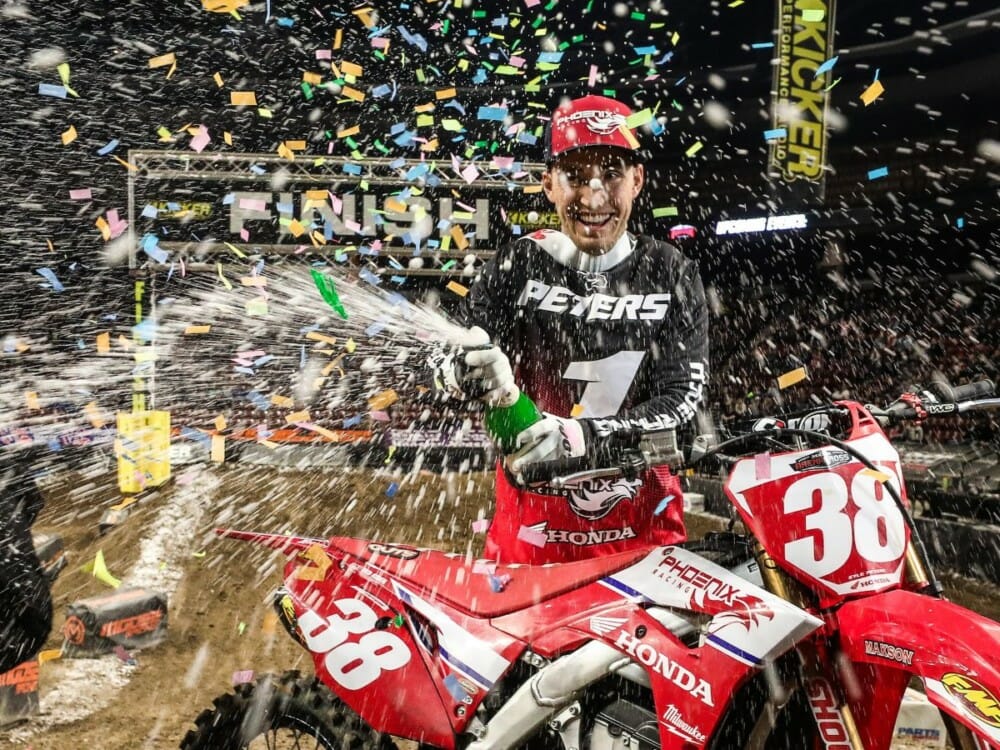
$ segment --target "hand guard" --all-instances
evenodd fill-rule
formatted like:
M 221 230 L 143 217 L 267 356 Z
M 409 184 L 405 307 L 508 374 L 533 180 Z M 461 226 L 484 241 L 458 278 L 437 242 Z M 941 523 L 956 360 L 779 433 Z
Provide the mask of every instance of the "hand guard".
M 546 413 L 542 419 L 518 434 L 516 441 L 519 450 L 508 458 L 507 467 L 515 475 L 519 474 L 528 467 L 535 464 L 569 458 L 575 458 L 587 455 L 587 439 L 589 432 L 582 421 L 557 417 Z

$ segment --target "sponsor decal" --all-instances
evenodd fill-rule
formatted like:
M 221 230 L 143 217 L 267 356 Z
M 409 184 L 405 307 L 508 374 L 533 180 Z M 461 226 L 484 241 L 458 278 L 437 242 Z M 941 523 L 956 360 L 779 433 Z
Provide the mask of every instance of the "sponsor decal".
M 850 590 L 854 591 L 887 585 L 896 582 L 892 576 L 884 575 L 874 575 L 855 582 L 850 585 Z
M 897 727 L 896 734 L 896 738 L 908 738 L 920 740 L 928 740 L 939 741 L 941 738 L 941 730 L 933 728 L 907 727 Z
M 605 636 L 622 627 L 627 622 L 627 618 L 592 616 L 589 621 L 590 630 L 599 635 Z
M 387 543 L 368 543 L 368 551 L 374 554 L 380 554 L 405 560 L 417 558 L 420 554 L 420 551 L 416 549 L 399 545 Z
M 164 617 L 164 613 L 161 609 L 141 613 L 137 615 L 108 622 L 101 627 L 99 635 L 103 637 L 111 637 L 119 635 L 123 635 L 129 638 L 155 631 Z
M 951 672 L 942 676 L 941 682 L 948 694 L 959 701 L 973 717 L 994 728 L 1000 728 L 1000 701 L 979 682 L 969 676 Z
M 673 296 L 669 293 L 635 294 L 617 296 L 597 293 L 581 296 L 562 286 L 548 284 L 539 280 L 529 279 L 525 284 L 516 303 L 518 307 L 534 307 L 541 311 L 568 315 L 586 320 L 633 320 L 660 321 L 666 317 Z
M 626 652 L 635 660 L 648 667 L 686 692 L 702 701 L 707 706 L 714 707 L 711 686 L 707 681 L 699 677 L 661 653 L 653 646 L 636 639 L 627 631 L 621 630 L 616 638 L 615 646 Z
M 528 527 L 533 530 L 546 533 L 546 543 L 556 543 L 569 544 L 582 547 L 633 539 L 638 536 L 631 526 L 625 526 L 621 528 L 581 530 L 547 529 L 547 521 Z
M 789 427 L 793 428 L 809 430 L 820 432 L 827 432 L 831 424 L 830 416 L 825 411 L 816 411 L 799 418 L 793 419 L 789 421 Z
M 937 404 L 924 402 L 923 405 L 924 409 L 930 414 L 944 414 L 953 412 L 957 410 L 957 405 L 953 403 L 941 403 Z
M 763 600 L 743 588 L 737 583 L 729 583 L 695 566 L 678 559 L 673 553 L 674 547 L 666 547 L 663 551 L 663 558 L 653 571 L 653 575 L 690 594 L 690 608 L 718 615 L 712 619 L 709 632 L 715 632 L 731 625 L 737 624 L 749 632 L 764 620 L 773 620 L 775 613 Z
M 821 736 L 827 750 L 851 750 L 851 745 L 848 733 L 838 708 L 838 702 L 828 681 L 822 678 L 812 678 L 807 681 L 807 696 Z
M 754 422 L 751 428 L 751 431 L 756 432 L 766 431 L 777 428 L 783 428 L 786 426 L 783 420 L 773 417 L 765 417 L 759 419 Z
M 148 204 L 157 209 L 157 218 L 164 219 L 186 219 L 201 220 L 209 218 L 212 214 L 212 204 L 207 202 L 153 200 Z
M 0 675 L 0 688 L 13 687 L 16 695 L 35 693 L 38 689 L 39 665 L 37 660 L 32 660 L 21 664 Z
M 718 221 L 716 225 L 716 235 L 726 235 L 744 233 L 754 233 L 768 231 L 779 231 L 793 229 L 802 229 L 808 227 L 808 217 L 804 214 L 791 214 Z
M 557 213 L 553 211 L 509 211 L 507 214 L 507 222 L 511 225 L 516 225 L 526 229 L 533 229 L 539 227 L 545 227 L 553 229 L 559 229 L 561 223 Z
M 66 640 L 73 645 L 82 645 L 85 639 L 86 627 L 82 620 L 75 615 L 71 615 L 66 620 L 62 628 L 62 632 Z
M 910 666 L 915 651 L 884 642 L 865 639 L 865 653 Z
M 848 452 L 837 449 L 824 449 L 801 456 L 790 465 L 793 470 L 801 472 L 827 469 L 849 463 L 852 459 Z
M 683 715 L 675 705 L 671 704 L 667 708 L 664 713 L 662 718 L 667 730 L 684 738 L 699 743 L 704 743 L 706 736 L 699 728 L 684 721 Z
M 605 477 L 586 479 L 566 488 L 568 501 L 571 509 L 576 515 L 591 521 L 606 517 L 621 501 L 634 499 L 643 483 L 639 478 L 631 480 L 624 478 L 613 479 Z
M 623 114 L 599 110 L 584 110 L 569 114 L 561 119 L 560 127 L 565 128 L 567 124 L 581 122 L 592 132 L 603 135 L 609 135 L 626 126 L 626 119 Z

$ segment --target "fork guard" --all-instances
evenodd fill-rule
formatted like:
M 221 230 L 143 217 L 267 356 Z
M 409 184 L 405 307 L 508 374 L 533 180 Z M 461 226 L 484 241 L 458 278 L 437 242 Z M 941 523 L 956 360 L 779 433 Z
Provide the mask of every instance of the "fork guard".
M 897 590 L 847 602 L 837 612 L 841 647 L 852 662 L 903 669 L 922 678 L 930 701 L 995 747 L 1000 747 L 1000 671 L 994 666 L 1000 651 L 1000 625 L 949 601 L 902 590 Z

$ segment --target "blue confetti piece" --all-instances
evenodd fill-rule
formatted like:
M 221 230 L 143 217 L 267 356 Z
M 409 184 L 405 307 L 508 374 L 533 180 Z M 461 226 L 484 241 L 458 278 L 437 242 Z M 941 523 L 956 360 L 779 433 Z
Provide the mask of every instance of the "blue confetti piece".
M 211 441 L 211 437 L 207 434 L 199 430 L 186 426 L 181 428 L 181 436 L 185 438 L 199 443 L 206 447 L 210 445 Z
M 271 354 L 267 354 L 258 358 L 259 359 L 254 360 L 254 367 L 260 367 L 269 363 L 274 360 L 275 356 Z
M 233 371 L 243 374 L 250 375 L 254 375 L 256 374 L 252 368 L 239 366 L 235 366 Z
M 47 444 L 48 448 L 53 452 L 57 452 L 61 451 L 63 447 L 61 443 L 58 439 L 50 439 Z
M 764 130 L 764 139 L 767 141 L 775 140 L 787 137 L 787 128 L 774 128 L 776 129 Z
M 391 89 L 389 85 L 385 84 L 380 84 L 373 89 L 371 93 L 374 98 L 380 98 L 388 95 L 391 93 Z
M 354 427 L 360 424 L 362 418 L 359 414 L 358 416 L 354 416 L 343 419 L 343 427 L 346 428 Z
M 877 68 L 874 75 L 874 81 L 878 81 L 879 80 L 880 68 Z
M 147 341 L 152 341 L 155 337 L 157 329 L 156 322 L 152 319 L 147 319 L 132 327 L 132 333 L 134 338 L 141 339 Z
M 269 399 L 262 394 L 254 390 L 252 390 L 247 393 L 247 397 L 260 411 L 266 411 L 270 405 Z
M 456 702 L 462 703 L 469 696 L 456 677 L 452 674 L 448 674 L 443 681 L 444 685 Z
M 834 56 L 821 64 L 814 73 L 814 78 L 816 78 L 832 69 L 839 59 L 839 56 Z
M 222 200 L 222 205 L 230 205 L 234 203 L 235 199 L 235 193 L 227 193 Z
M 490 121 L 502 121 L 507 117 L 508 111 L 506 107 L 502 107 L 480 106 L 477 115 L 478 119 Z
M 517 142 L 524 143 L 530 145 L 535 145 L 537 141 L 537 136 L 531 133 L 522 130 L 517 137 Z
M 380 321 L 376 321 L 369 325 L 365 330 L 366 336 L 373 337 L 377 335 L 386 328 L 386 324 Z
M 50 268 L 46 267 L 36 269 L 36 272 L 45 278 L 49 283 L 54 291 L 58 293 L 63 292 L 65 288 Z
M 294 19 L 286 17 L 281 17 L 277 19 L 278 25 L 282 27 L 290 28 L 294 26 Z
M 390 483 L 385 492 L 386 496 L 391 498 L 395 496 L 398 492 L 399 486 L 398 481 Z
M 635 54 L 640 56 L 651 55 L 655 55 L 659 54 L 658 48 L 654 46 L 643 46 L 641 47 L 633 47 Z
M 266 174 L 266 169 L 259 165 L 254 164 L 249 167 L 251 172 L 256 175 L 262 175 Z
M 538 58 L 538 62 L 547 63 L 559 63 L 564 53 L 560 51 L 551 51 L 547 52 L 541 52 Z
M 428 44 L 425 38 L 420 33 L 411 33 L 404 26 L 400 25 L 397 29 L 406 41 L 412 45 L 418 47 L 422 52 L 426 52 L 428 48 Z
M 751 45 L 752 49 L 768 49 L 774 47 L 774 42 L 758 42 Z
M 669 495 L 660 501 L 660 502 L 654 510 L 653 515 L 658 516 L 664 512 L 672 500 L 676 499 L 674 495 Z
M 335 261 L 341 263 L 346 262 L 348 258 L 347 254 L 343 252 L 336 252 L 335 255 Z
M 102 156 L 110 154 L 113 151 L 118 147 L 119 143 L 119 139 L 113 139 L 104 146 L 97 151 L 97 154 Z
M 151 204 L 147 204 L 144 208 L 141 214 L 142 218 L 157 218 L 159 211 L 156 207 Z
M 487 78 L 487 71 L 481 67 L 477 69 L 477 70 L 472 80 L 472 83 L 478 85 L 486 82 Z
M 358 272 L 361 279 L 366 281 L 371 284 L 377 286 L 381 284 L 381 279 L 375 274 L 367 268 L 363 268 Z
M 43 83 L 39 83 L 38 92 L 41 95 L 65 99 L 67 96 L 67 89 L 63 86 Z
M 345 163 L 342 167 L 342 171 L 346 174 L 350 174 L 356 176 L 360 176 L 362 173 L 362 167 L 359 165 L 351 163 Z
M 964 217 L 958 217 L 956 221 L 956 227 L 960 229 L 964 228 L 965 222 Z
M 883 166 L 879 168 L 873 169 L 868 171 L 867 175 L 869 180 L 873 180 L 883 178 L 888 175 L 888 167 Z
M 406 278 L 402 276 L 396 275 L 390 276 L 390 280 L 394 283 L 401 285 L 406 282 Z
M 280 202 L 275 205 L 280 214 L 286 214 L 291 215 L 294 211 L 294 204 L 290 202 Z

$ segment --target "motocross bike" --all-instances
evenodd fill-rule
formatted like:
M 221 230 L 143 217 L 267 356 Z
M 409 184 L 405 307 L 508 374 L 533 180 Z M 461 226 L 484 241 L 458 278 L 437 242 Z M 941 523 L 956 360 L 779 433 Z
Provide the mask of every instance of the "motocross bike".
M 274 604 L 286 629 L 314 658 L 315 677 L 266 675 L 215 700 L 181 742 L 186 750 L 262 747 L 384 748 L 400 737 L 424 747 L 470 750 L 531 746 L 565 750 L 789 748 L 888 749 L 906 685 L 916 676 L 942 715 L 953 744 L 962 750 L 1000 746 L 1000 625 L 945 600 L 929 566 L 905 496 L 899 458 L 882 428 L 907 420 L 1000 407 L 988 381 L 955 388 L 940 398 L 907 394 L 885 410 L 841 400 L 796 416 L 762 420 L 754 430 L 720 442 L 698 437 L 684 460 L 669 433 L 621 452 L 621 466 L 590 470 L 564 461 L 550 468 L 551 483 L 569 486 L 579 478 L 612 473 L 634 476 L 648 465 L 667 463 L 676 468 L 714 459 L 729 473 L 723 488 L 748 533 L 717 533 L 693 544 L 643 548 L 574 563 L 539 566 L 502 565 L 432 550 L 346 537 L 315 538 L 219 529 L 221 535 L 281 549 L 289 558 Z

